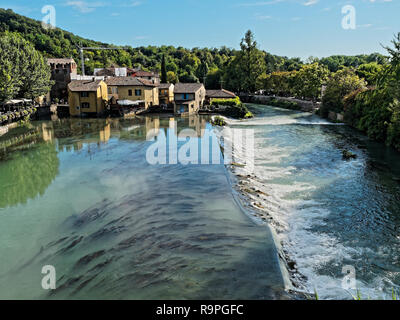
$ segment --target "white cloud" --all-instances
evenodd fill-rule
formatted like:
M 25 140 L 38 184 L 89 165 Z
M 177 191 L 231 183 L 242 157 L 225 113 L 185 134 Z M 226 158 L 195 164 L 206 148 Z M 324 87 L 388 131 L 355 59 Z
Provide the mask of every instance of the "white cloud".
M 88 13 L 94 11 L 96 8 L 101 7 L 105 7 L 107 3 L 103 2 L 96 2 L 76 1 L 66 1 L 68 2 L 64 5 L 72 7 L 82 13 Z
M 306 2 L 302 4 L 305 6 L 311 6 L 316 4 L 320 1 L 318 0 L 309 0 Z

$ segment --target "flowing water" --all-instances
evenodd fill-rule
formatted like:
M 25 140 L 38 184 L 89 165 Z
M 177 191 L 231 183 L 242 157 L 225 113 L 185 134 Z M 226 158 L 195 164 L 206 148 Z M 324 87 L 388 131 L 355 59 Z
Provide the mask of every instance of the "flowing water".
M 297 289 L 313 293 L 315 289 L 321 298 L 332 299 L 349 299 L 356 291 L 343 285 L 343 267 L 354 268 L 356 284 L 364 298 L 391 298 L 392 289 L 398 290 L 400 283 L 400 154 L 382 144 L 373 142 L 347 126 L 330 123 L 312 114 L 258 105 L 249 105 L 257 117 L 244 121 L 229 121 L 230 127 L 253 129 L 255 137 L 255 149 L 254 172 L 247 172 L 245 168 L 233 167 L 232 171 L 236 177 L 236 188 L 254 216 L 268 222 L 276 232 L 281 243 L 293 284 Z M 349 150 L 357 154 L 357 159 L 345 161 L 342 156 L 343 150 Z M 238 157 L 236 162 L 247 161 Z
M 288 298 L 284 290 L 286 269 L 295 290 L 318 293 L 322 299 L 349 299 L 356 291 L 343 289 L 343 266 L 354 267 L 357 286 L 364 297 L 389 298 L 391 291 L 400 286 L 400 154 L 381 144 L 375 143 L 348 127 L 330 123 L 311 114 L 258 105 L 249 105 L 257 117 L 243 121 L 228 121 L 231 128 L 254 129 L 255 141 L 254 172 L 240 165 L 234 165 L 227 171 L 224 165 L 189 165 L 177 164 L 151 165 L 146 159 L 146 152 L 155 142 L 146 140 L 146 135 L 173 138 L 185 129 L 192 129 L 192 136 L 198 143 L 207 139 L 204 129 L 211 129 L 206 118 L 200 116 L 181 119 L 154 116 L 125 120 L 65 120 L 33 122 L 32 126 L 15 129 L 0 138 L 0 298 L 59 299 L 270 299 Z M 45 264 L 56 267 L 57 290 L 52 291 L 42 289 L 42 268 Z M 349 150 L 357 154 L 357 159 L 345 161 L 342 157 L 342 150 Z M 236 154 L 236 163 L 251 163 L 252 159 Z M 276 253 L 281 255 L 287 268 L 281 268 Z M 173 152 L 168 147 L 165 151 L 168 157 Z M 186 142 L 179 141 L 178 149 Z
M 124 120 L 101 120 L 79 119 L 33 122 L 31 126 L 12 130 L 0 139 L 0 299 L 229 299 L 270 299 L 283 298 L 284 284 L 273 239 L 268 227 L 254 223 L 240 208 L 232 193 L 225 165 L 185 165 L 181 164 L 151 165 L 146 159 L 146 151 L 155 142 L 146 140 L 146 135 L 174 137 L 184 129 L 192 129 L 193 139 L 205 140 L 204 129 L 211 129 L 205 117 L 192 117 L 178 120 L 155 116 Z M 56 268 L 56 290 L 47 291 L 42 288 L 42 268 L 48 264 Z M 180 140 L 178 147 L 185 143 Z

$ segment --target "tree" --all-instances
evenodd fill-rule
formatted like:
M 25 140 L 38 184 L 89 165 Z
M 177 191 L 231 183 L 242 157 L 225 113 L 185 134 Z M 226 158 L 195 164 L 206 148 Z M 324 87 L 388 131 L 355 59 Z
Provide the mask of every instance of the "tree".
M 268 94 L 272 94 L 280 96 L 289 96 L 293 94 L 293 90 L 294 80 L 296 77 L 297 72 L 295 71 L 290 72 L 284 71 L 286 72 L 274 72 L 266 76 L 264 80 L 263 86 L 265 90 L 266 90 Z
M 244 82 L 243 80 L 245 76 L 244 71 L 241 64 L 241 60 L 236 56 L 236 57 L 231 58 L 225 70 L 223 78 L 223 82 L 225 83 L 227 89 L 236 92 L 240 92 L 245 91 Z
M 396 149 L 400 151 L 400 104 L 399 100 L 395 99 L 393 103 L 390 106 L 390 111 L 392 112 L 392 116 L 388 127 L 387 138 L 387 144 L 390 145 L 394 146 Z
M 180 82 L 187 83 L 199 83 L 199 80 L 193 73 L 185 72 L 179 76 Z
M 372 85 L 376 83 L 378 79 L 378 77 L 381 73 L 383 69 L 383 66 L 378 64 L 377 62 L 370 62 L 372 63 L 367 63 L 360 65 L 358 69 L 356 70 L 356 74 L 361 78 L 365 79 L 369 85 Z
M 207 62 L 202 62 L 198 68 L 198 76 L 201 82 L 204 83 L 206 78 L 209 71 L 209 68 Z
M 208 72 L 206 79 L 206 88 L 209 89 L 220 89 L 222 84 L 222 80 L 223 72 L 220 68 L 219 70 L 217 67 L 212 69 Z
M 239 65 L 242 71 L 238 75 L 243 83 L 242 87 L 244 91 L 251 93 L 255 92 L 257 88 L 257 81 L 260 76 L 266 71 L 265 54 L 257 48 L 257 43 L 254 39 L 254 35 L 249 29 L 245 35 L 240 44 L 241 50 L 238 54 L 235 63 L 237 67 Z
M 303 99 L 311 99 L 315 101 L 319 99 L 321 96 L 322 85 L 325 83 L 329 75 L 329 71 L 326 67 L 321 65 L 318 63 L 312 63 L 314 64 L 305 65 L 297 72 L 294 81 L 294 88 L 296 96 Z
M 161 70 L 161 82 L 163 83 L 167 83 L 167 71 L 166 66 L 165 55 L 164 53 L 162 57 Z
M 176 84 L 179 80 L 175 73 L 172 71 L 168 71 L 167 74 L 167 83 L 171 83 Z
M 50 70 L 42 55 L 34 49 L 32 45 L 18 34 L 6 32 L 0 36 L 0 100 L 5 100 L 17 97 L 34 98 L 49 92 L 52 84 Z
M 400 100 L 400 31 L 392 41 L 394 48 L 388 47 L 384 47 L 388 52 L 390 56 L 390 63 L 388 67 L 384 69 L 384 74 L 380 82 L 380 86 L 387 87 L 393 97 Z
M 340 112 L 344 111 L 344 104 L 343 100 L 346 96 L 355 91 L 365 89 L 367 84 L 364 79 L 360 79 L 353 69 L 349 68 L 345 68 L 338 71 L 331 76 L 327 82 L 326 89 L 322 102 L 323 104 L 321 111 L 323 116 L 327 116 L 329 111 Z

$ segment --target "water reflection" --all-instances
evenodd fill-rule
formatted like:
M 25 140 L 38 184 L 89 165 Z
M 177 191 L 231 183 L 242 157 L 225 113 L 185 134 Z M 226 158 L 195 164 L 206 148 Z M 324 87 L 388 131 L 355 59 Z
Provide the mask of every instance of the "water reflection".
M 152 142 L 145 139 L 148 133 L 178 135 L 182 130 L 191 128 L 198 139 L 203 139 L 205 129 L 209 126 L 205 117 L 175 118 L 156 116 L 130 119 L 67 119 L 34 124 L 40 138 L 36 143 L 38 152 L 50 148 L 57 159 L 45 161 L 46 165 L 57 164 L 58 171 L 52 174 L 56 179 L 48 183 L 47 189 L 27 204 L 17 200 L 21 205 L 0 210 L 0 254 L 2 260 L 0 267 L 0 298 L 89 299 L 240 299 L 255 299 L 278 298 L 283 294 L 283 282 L 273 241 L 268 229 L 256 225 L 245 216 L 235 203 L 223 165 L 200 166 L 196 165 L 150 165 L 146 160 L 146 150 Z M 40 272 L 43 265 L 54 265 L 57 271 L 57 290 L 51 292 L 43 291 L 40 285 L 42 276 Z M 0 163 L 2 167 L 8 162 L 12 166 L 16 157 L 24 152 L 14 148 L 9 155 L 10 159 Z M 31 147 L 28 151 L 33 162 L 39 162 L 40 158 Z M 40 172 L 37 176 L 49 174 Z
M 0 184 L 1 188 L 0 199 L 0 208 L 18 205 L 43 194 L 55 178 L 59 172 L 59 161 L 56 148 L 52 143 L 44 143 L 49 137 L 46 130 L 39 127 L 24 127 L 17 130 L 17 134 L 11 132 L 5 136 L 0 141 L 0 153 L 3 155 L 0 158 Z

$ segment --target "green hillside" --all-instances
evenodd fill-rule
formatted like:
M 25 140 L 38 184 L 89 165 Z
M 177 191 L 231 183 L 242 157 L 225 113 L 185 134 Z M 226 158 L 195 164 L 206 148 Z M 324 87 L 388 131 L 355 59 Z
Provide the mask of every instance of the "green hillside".
M 145 70 L 152 70 L 161 71 L 162 56 L 166 55 L 166 68 L 170 73 L 171 80 L 175 76 L 182 82 L 188 82 L 203 81 L 205 74 L 208 74 L 207 87 L 219 87 L 226 66 L 237 53 L 236 50 L 222 46 L 221 48 L 201 48 L 187 49 L 180 47 L 176 48 L 172 46 L 149 46 L 133 48 L 129 46 L 127 50 L 109 51 L 91 51 L 85 52 L 85 57 L 90 59 L 86 62 L 87 73 L 90 74 L 94 68 L 115 65 L 141 68 Z M 95 46 L 116 47 L 112 45 L 82 38 L 67 31 L 58 28 L 46 30 L 42 27 L 41 22 L 19 15 L 10 10 L 0 9 L 0 31 L 7 31 L 17 32 L 34 45 L 44 56 L 57 58 L 66 57 L 73 57 L 80 67 L 80 60 L 79 51 L 77 47 L 80 43 L 84 46 Z M 378 53 L 371 55 L 361 55 L 356 57 L 336 56 L 322 59 L 321 63 L 326 65 L 332 71 L 336 71 L 340 65 L 356 67 L 364 63 L 376 61 L 383 64 L 387 59 Z M 293 58 L 281 57 L 264 52 L 267 66 L 267 73 L 278 71 L 288 71 L 299 70 L 303 64 L 300 58 Z

